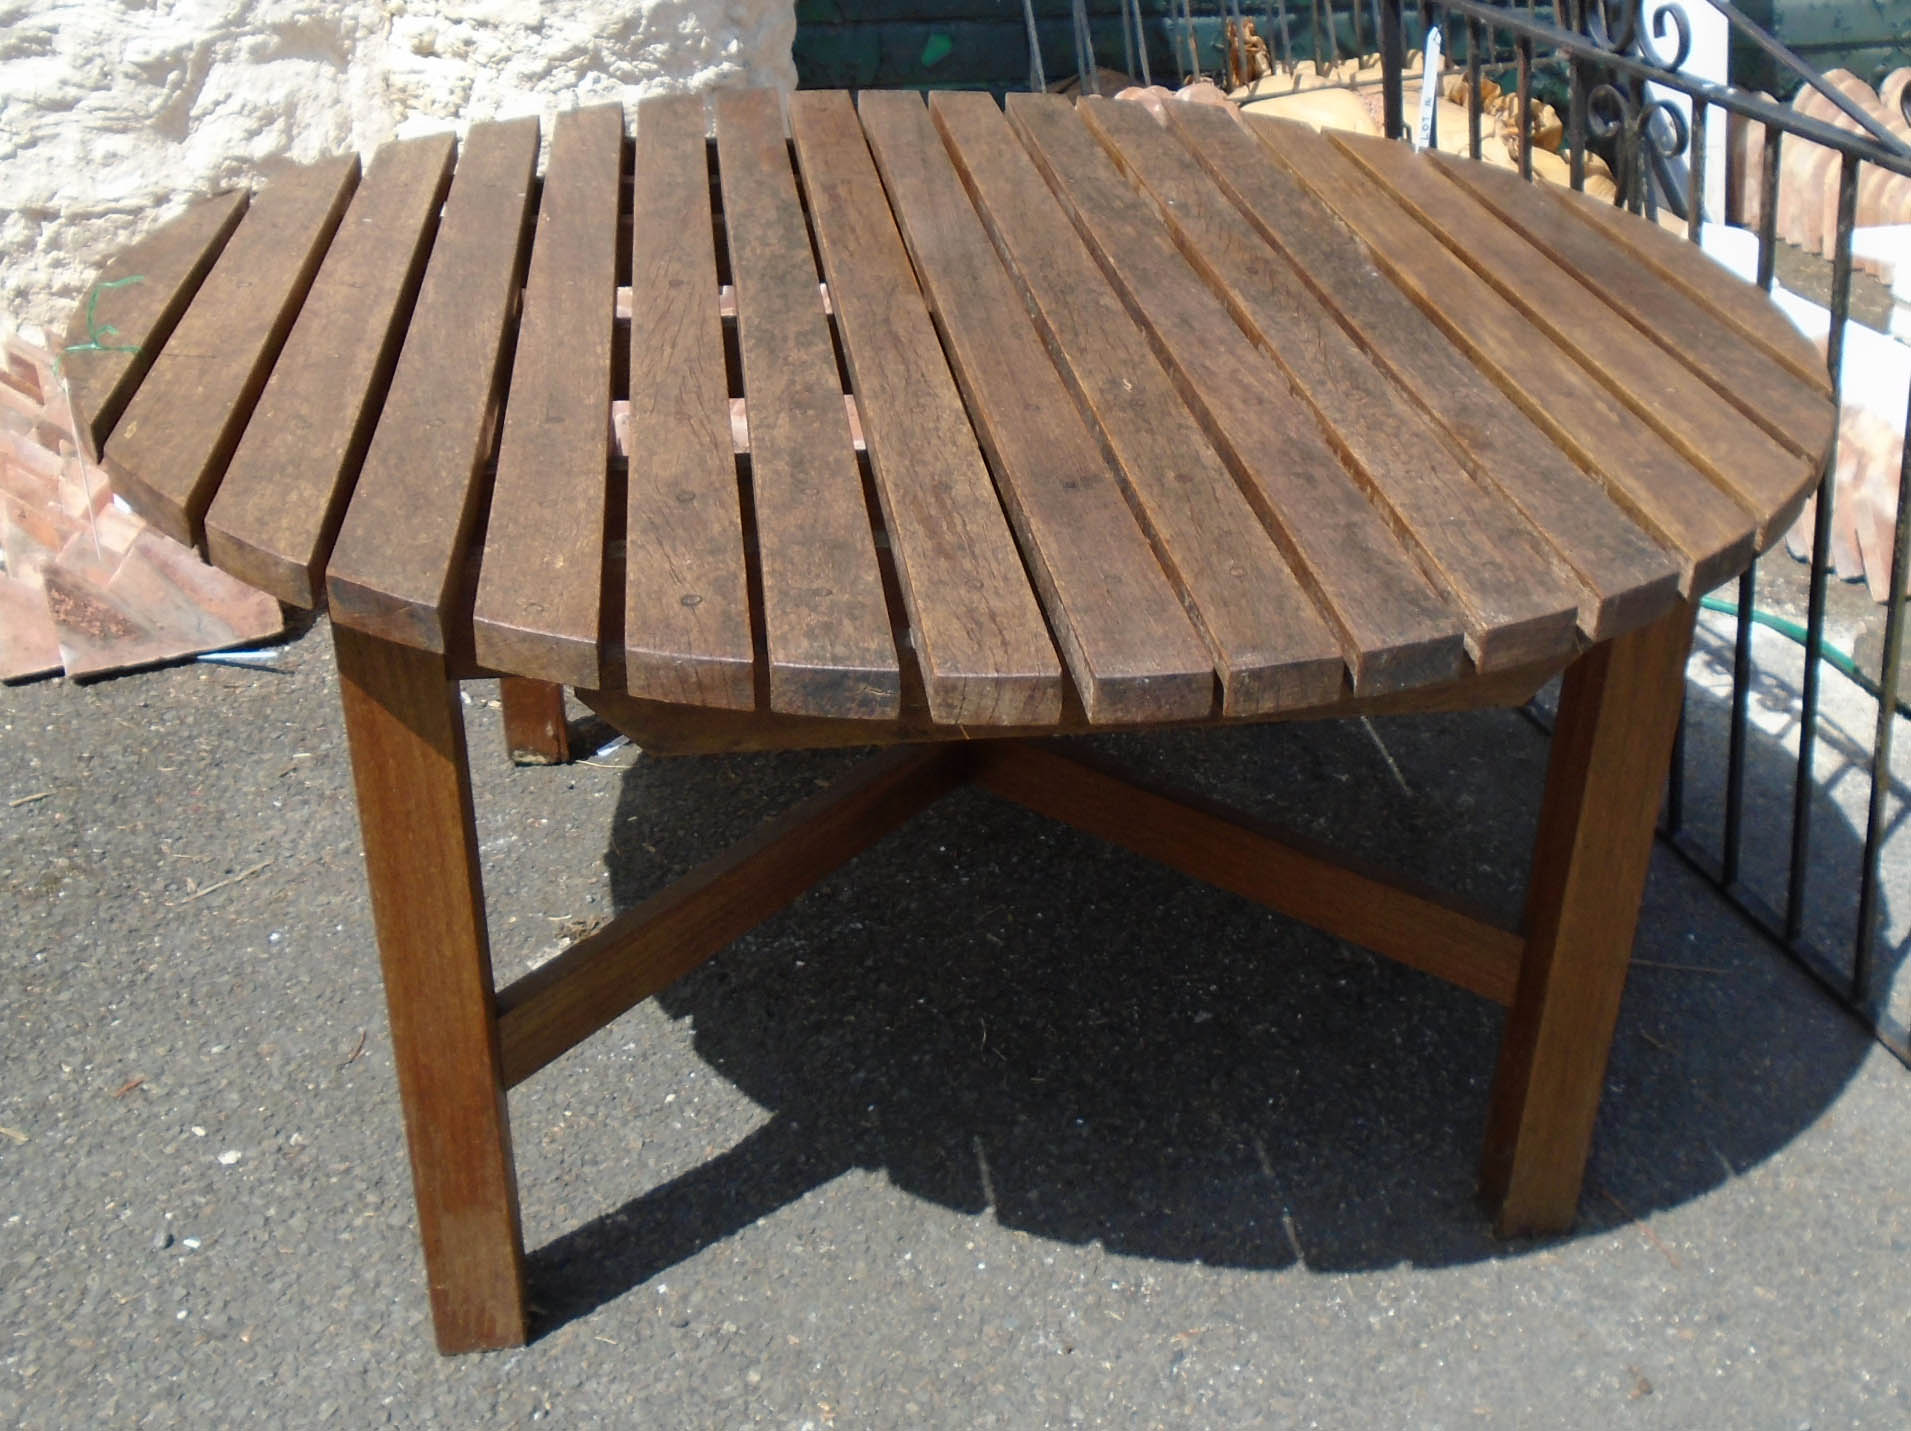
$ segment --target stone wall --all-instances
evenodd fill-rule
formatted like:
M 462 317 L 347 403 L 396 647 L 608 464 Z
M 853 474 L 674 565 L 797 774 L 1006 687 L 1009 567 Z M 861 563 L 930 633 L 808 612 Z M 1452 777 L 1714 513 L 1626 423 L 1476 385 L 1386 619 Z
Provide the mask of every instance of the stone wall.
M 173 213 L 188 198 L 267 173 L 275 164 L 373 148 L 388 138 L 485 119 L 665 92 L 747 84 L 792 85 L 793 0 L 379 0 L 0 0 L 0 324 L 63 331 L 71 307 L 104 256 Z

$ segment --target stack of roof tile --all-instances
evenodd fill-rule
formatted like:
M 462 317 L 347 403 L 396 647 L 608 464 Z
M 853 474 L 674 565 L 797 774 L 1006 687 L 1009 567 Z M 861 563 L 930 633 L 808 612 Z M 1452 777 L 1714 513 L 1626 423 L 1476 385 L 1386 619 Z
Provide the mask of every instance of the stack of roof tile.
M 71 677 L 94 676 L 265 639 L 284 629 L 278 602 L 208 566 L 190 549 L 159 534 L 114 501 L 105 474 L 83 456 L 51 355 L 15 337 L 0 346 L 0 603 L 0 680 L 20 680 L 62 670 Z

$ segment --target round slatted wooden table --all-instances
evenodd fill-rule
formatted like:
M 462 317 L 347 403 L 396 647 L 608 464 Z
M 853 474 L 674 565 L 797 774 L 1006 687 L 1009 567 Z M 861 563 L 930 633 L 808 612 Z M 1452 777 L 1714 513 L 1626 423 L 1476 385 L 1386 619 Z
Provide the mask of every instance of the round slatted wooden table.
M 1580 197 L 1402 146 L 1171 105 L 1166 123 L 1116 102 L 947 94 L 733 94 L 644 102 L 631 140 L 616 106 L 560 117 L 541 179 L 533 120 L 393 144 L 203 203 L 111 263 L 75 317 L 65 360 L 76 404 L 120 491 L 149 520 L 290 605 L 331 608 L 438 1339 L 447 1350 L 518 1343 L 528 1332 L 505 1089 L 716 951 L 938 795 L 970 780 L 1511 1006 L 1487 1127 L 1483 1187 L 1504 1231 L 1560 1229 L 1572 1221 L 1639 904 L 1697 595 L 1738 572 L 1791 522 L 1824 466 L 1835 418 L 1820 357 L 1759 295 L 1659 228 Z M 1514 704 L 1568 669 L 1523 928 L 1510 931 L 1196 801 L 1145 788 L 1033 738 L 1064 732 Z M 659 753 L 860 744 L 895 748 L 509 988 L 493 990 L 456 681 L 489 673 L 546 715 L 563 685 Z

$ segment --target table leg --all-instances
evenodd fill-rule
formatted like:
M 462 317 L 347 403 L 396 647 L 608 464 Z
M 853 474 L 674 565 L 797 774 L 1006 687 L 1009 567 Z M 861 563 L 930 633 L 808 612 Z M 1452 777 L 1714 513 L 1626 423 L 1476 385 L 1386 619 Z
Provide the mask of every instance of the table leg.
M 523 1249 L 459 690 L 442 658 L 335 625 L 334 636 L 397 1071 L 438 1345 L 444 1353 L 524 1344 L 527 1334 Z
M 500 697 L 507 748 L 512 760 L 519 764 L 565 764 L 571 760 L 562 686 L 530 678 L 506 676 L 499 679 Z
M 1592 649 L 1569 668 L 1564 680 L 1529 883 L 1520 974 L 1500 1053 L 1491 1099 L 1482 1168 L 1482 1192 L 1502 1236 L 1564 1231 L 1574 1220 L 1637 923 L 1679 710 L 1695 608 L 1684 601 L 1652 625 Z

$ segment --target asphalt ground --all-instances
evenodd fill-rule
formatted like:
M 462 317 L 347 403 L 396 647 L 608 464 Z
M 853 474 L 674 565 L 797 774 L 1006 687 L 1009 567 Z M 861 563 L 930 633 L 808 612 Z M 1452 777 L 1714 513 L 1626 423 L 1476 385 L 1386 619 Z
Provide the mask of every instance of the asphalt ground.
M 327 629 L 321 621 L 270 670 L 191 664 L 83 686 L 53 680 L 0 694 L 0 1424 L 26 1426 L 422 1425 L 739 1426 L 1900 1427 L 1911 1423 L 1907 1074 L 1672 856 L 1657 853 L 1577 1233 L 1555 1241 L 1495 1242 L 1473 1198 L 1474 1169 L 1501 1014 L 1480 1001 L 968 790 L 923 815 L 668 993 L 620 1020 L 511 1095 L 538 1325 L 525 1350 L 441 1360 L 431 1339 Z M 1539 729 L 1514 712 L 1099 741 L 1153 773 L 1226 797 L 1516 914 L 1547 747 Z M 628 747 L 560 769 L 509 767 L 491 687 L 466 687 L 496 967 L 507 979 L 850 765 L 853 755 L 663 760 Z M 1817 819 L 1823 858 L 1848 857 L 1860 837 L 1834 802 Z M 1753 778 L 1788 768 L 1781 748 L 1754 742 Z

